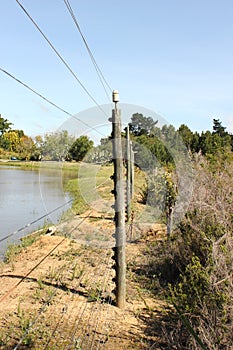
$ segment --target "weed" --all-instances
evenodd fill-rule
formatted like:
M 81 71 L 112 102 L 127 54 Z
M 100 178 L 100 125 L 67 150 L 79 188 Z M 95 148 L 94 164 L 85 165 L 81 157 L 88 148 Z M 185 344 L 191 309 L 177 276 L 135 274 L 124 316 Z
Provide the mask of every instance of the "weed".
M 44 289 L 44 282 L 40 279 L 38 279 L 37 282 L 39 289 L 42 290 Z
M 14 261 L 16 256 L 24 249 L 32 245 L 39 237 L 45 233 L 46 229 L 46 227 L 42 228 L 44 229 L 39 230 L 34 233 L 29 235 L 22 238 L 20 243 L 15 243 L 9 244 L 5 253 L 4 258 L 4 262 L 10 264 L 11 264 L 12 269 L 14 269 Z
M 75 341 L 75 349 L 78 350 L 82 350 L 80 343 L 80 341 L 81 340 L 77 339 Z
M 92 288 L 92 287 L 88 290 L 88 294 L 87 298 L 89 302 L 99 301 L 101 299 L 103 292 L 99 286 L 94 287 L 96 288 Z
M 80 269 L 77 265 L 79 264 L 76 263 L 73 268 L 72 271 L 71 275 L 71 279 L 72 281 L 76 278 L 80 278 L 83 274 L 84 273 L 84 269 Z

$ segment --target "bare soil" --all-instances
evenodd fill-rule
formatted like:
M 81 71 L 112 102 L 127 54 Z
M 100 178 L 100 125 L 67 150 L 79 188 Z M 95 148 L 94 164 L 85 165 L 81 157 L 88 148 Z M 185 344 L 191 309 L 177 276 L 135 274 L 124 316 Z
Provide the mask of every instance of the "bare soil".
M 1 264 L 0 273 L 1 288 L 0 293 L 0 349 L 78 349 L 82 350 L 99 349 L 117 350 L 124 349 L 166 349 L 166 345 L 163 339 L 163 323 L 167 316 L 169 309 L 166 303 L 141 286 L 140 279 L 130 266 L 139 267 L 145 260 L 143 253 L 147 241 L 159 239 L 164 236 L 164 229 L 162 225 L 137 226 L 136 231 L 141 231 L 142 235 L 140 239 L 127 244 L 126 250 L 127 262 L 127 296 L 125 308 L 121 309 L 114 305 L 114 292 L 115 285 L 112 279 L 115 273 L 113 267 L 113 251 L 114 239 L 112 235 L 114 231 L 114 224 L 110 217 L 103 217 L 94 209 L 57 227 L 56 235 L 42 235 L 30 246 L 24 249 L 10 262 Z M 68 231 L 70 237 L 63 237 Z M 85 219 L 88 213 L 90 218 Z

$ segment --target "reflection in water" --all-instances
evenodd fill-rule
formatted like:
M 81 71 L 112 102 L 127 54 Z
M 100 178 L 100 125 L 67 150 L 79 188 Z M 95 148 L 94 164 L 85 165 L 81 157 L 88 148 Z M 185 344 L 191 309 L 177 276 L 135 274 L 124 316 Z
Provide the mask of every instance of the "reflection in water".
M 46 223 L 57 223 L 63 212 L 69 208 L 69 205 L 65 205 L 70 200 L 70 196 L 64 192 L 63 186 L 64 180 L 64 176 L 68 177 L 71 175 L 61 170 L 41 168 L 36 170 L 25 170 L 15 167 L 0 166 L 0 239 L 12 233 L 43 216 L 47 216 L 37 222 L 29 227 L 14 235 L 11 239 L 0 243 L 0 253 L 5 249 L 6 245 L 13 241 L 42 226 Z M 46 214 L 63 205 L 64 207 L 55 211 L 49 215 Z M 73 171 L 72 176 L 76 176 Z

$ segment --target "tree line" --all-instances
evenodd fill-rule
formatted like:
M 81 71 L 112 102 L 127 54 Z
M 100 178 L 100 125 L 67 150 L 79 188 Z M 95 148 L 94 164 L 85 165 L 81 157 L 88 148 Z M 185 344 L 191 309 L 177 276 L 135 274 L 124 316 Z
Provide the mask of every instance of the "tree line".
M 233 151 L 233 135 L 226 130 L 226 127 L 222 126 L 222 122 L 218 119 L 213 119 L 213 127 L 212 131 L 204 131 L 200 133 L 191 131 L 187 125 L 183 124 L 176 130 L 173 125 L 164 125 L 160 127 L 157 126 L 158 121 L 154 121 L 151 117 L 146 117 L 138 113 L 134 113 L 129 124 L 131 134 L 133 138 L 137 143 L 145 145 L 158 160 L 161 163 L 169 165 L 173 163 L 172 155 L 169 149 L 173 149 L 179 152 L 183 150 L 185 146 L 190 154 L 199 153 L 207 157 L 216 154 L 216 152 L 225 152 L 225 150 Z M 140 154 L 136 154 L 136 158 L 140 158 Z
M 171 125 L 157 126 L 158 121 L 154 121 L 151 117 L 147 117 L 139 113 L 134 113 L 129 124 L 131 138 L 135 143 L 135 162 L 142 168 L 146 167 L 150 161 L 150 157 L 155 157 L 160 163 L 168 166 L 174 164 L 174 157 L 171 153 L 171 148 L 178 153 L 184 151 L 184 145 L 191 154 L 200 153 L 205 156 L 210 157 L 216 154 L 216 152 L 224 152 L 225 149 L 233 151 L 233 135 L 226 130 L 219 119 L 213 119 L 213 130 L 199 133 L 191 131 L 187 125 L 182 124 L 177 130 Z M 82 136 L 76 139 L 65 130 L 58 132 L 48 133 L 43 136 L 32 137 L 25 135 L 24 131 L 11 128 L 14 125 L 9 121 L 0 115 L 0 142 L 1 156 L 4 157 L 14 156 L 22 160 L 41 160 L 41 159 L 62 161 L 60 160 L 82 160 L 89 150 L 93 147 L 94 143 L 86 136 Z M 111 136 L 100 140 L 100 145 L 94 148 L 90 160 L 103 162 L 107 159 L 111 160 Z M 125 138 L 125 132 L 121 135 Z
M 59 132 L 49 133 L 45 134 L 43 137 L 39 135 L 34 138 L 26 135 L 23 130 L 16 130 L 12 128 L 13 124 L 0 115 L 0 154 L 1 158 L 10 158 L 29 161 L 28 160 L 38 161 L 41 160 L 66 161 L 81 161 L 89 150 L 93 147 L 93 141 L 84 135 L 77 138 L 72 136 L 65 130 Z

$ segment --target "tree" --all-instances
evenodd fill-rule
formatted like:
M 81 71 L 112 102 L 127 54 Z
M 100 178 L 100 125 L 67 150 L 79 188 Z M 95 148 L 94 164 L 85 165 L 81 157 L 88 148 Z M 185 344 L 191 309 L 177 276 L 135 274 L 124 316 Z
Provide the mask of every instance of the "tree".
M 212 154 L 214 151 L 212 140 L 212 133 L 209 131 L 205 131 L 207 132 L 202 132 L 200 137 L 199 144 L 200 145 L 200 149 L 203 155 L 210 154 Z
M 45 135 L 44 142 L 42 149 L 42 153 L 45 158 L 49 160 L 60 161 L 62 161 L 66 159 L 68 155 L 69 151 L 70 148 L 74 141 L 74 137 L 69 135 L 67 131 L 65 129 L 64 131 L 48 134 Z
M 6 148 L 6 140 L 3 139 L 3 137 L 4 133 L 5 133 L 11 129 L 11 127 L 12 123 L 11 123 L 6 119 L 4 119 L 1 115 L 0 113 L 0 147 L 2 148 Z
M 1 113 L 0 116 L 0 136 L 1 136 L 7 131 L 11 129 L 11 125 L 14 125 L 6 119 L 5 120 L 2 116 L 1 118 Z
M 17 151 L 20 155 L 20 158 L 25 160 L 29 160 L 31 159 L 35 160 L 39 159 L 36 156 L 36 146 L 32 138 L 26 135 L 23 135 L 20 139 L 20 141 L 17 147 Z
M 72 159 L 76 161 L 80 161 L 84 158 L 88 151 L 92 148 L 94 143 L 88 137 L 83 135 L 76 139 L 72 146 L 70 147 L 69 151 L 69 155 L 71 158 Z
M 6 132 L 5 132 L 2 137 L 1 144 L 2 142 L 2 147 L 7 150 L 11 152 L 17 152 L 17 148 L 20 143 L 20 138 L 17 132 L 11 130 Z
M 227 135 L 228 133 L 224 130 L 227 130 L 225 129 L 227 128 L 222 126 L 222 122 L 218 119 L 213 119 L 213 134 L 216 134 L 220 136 L 221 137 L 223 137 Z
M 89 153 L 87 157 L 85 157 L 85 160 L 89 162 L 100 163 L 104 163 L 112 161 L 112 143 L 110 138 L 109 137 L 107 138 L 102 138 L 100 141 L 100 145 L 93 147 L 92 151 Z
M 182 138 L 183 140 L 183 141 L 188 149 L 191 150 L 191 148 L 193 140 L 193 136 L 194 136 L 191 130 L 184 124 L 183 124 L 179 127 L 178 132 Z
M 158 122 L 159 121 L 154 121 L 153 118 L 149 117 L 146 117 L 139 113 L 136 113 L 132 115 L 131 119 L 131 123 L 129 123 L 129 129 L 132 134 L 136 136 L 145 135 L 150 135 Z

